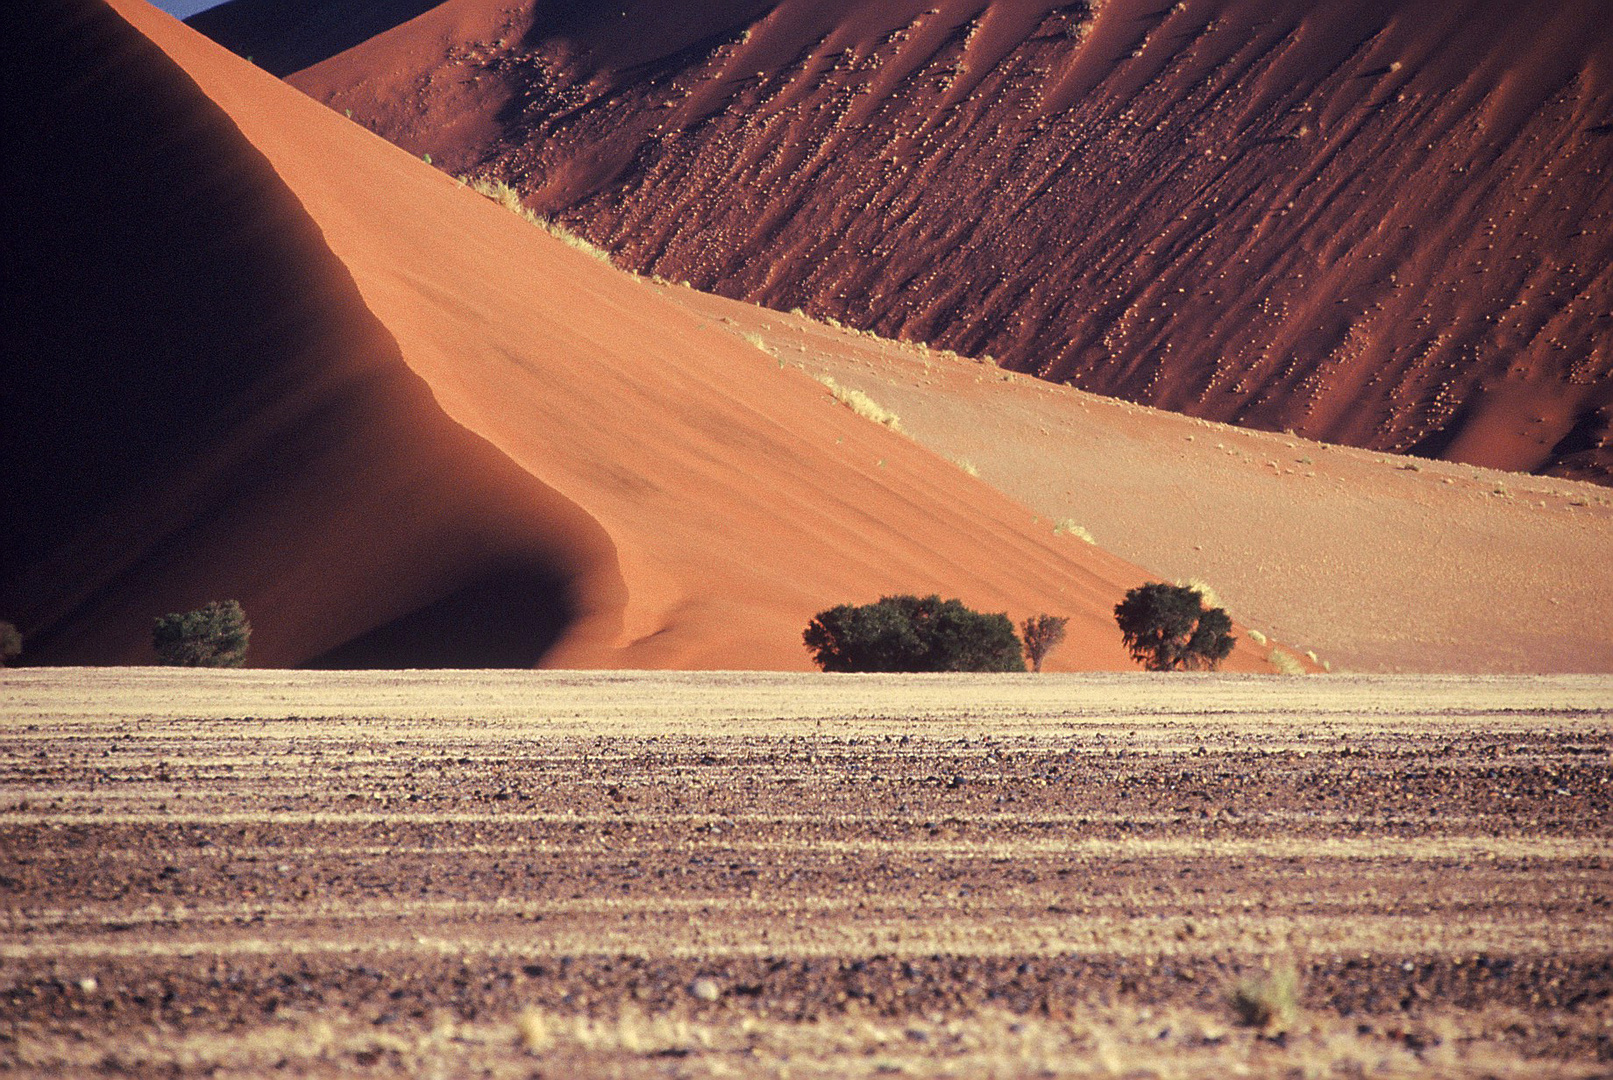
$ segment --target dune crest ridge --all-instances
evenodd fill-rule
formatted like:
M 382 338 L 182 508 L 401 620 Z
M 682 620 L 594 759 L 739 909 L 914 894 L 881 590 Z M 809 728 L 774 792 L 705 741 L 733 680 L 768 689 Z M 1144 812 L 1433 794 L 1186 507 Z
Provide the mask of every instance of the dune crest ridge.
M 224 245 L 217 266 L 259 283 L 275 307 L 256 324 L 227 303 L 198 318 L 226 341 L 260 343 L 266 331 L 297 332 L 300 352 L 276 345 L 263 382 L 223 386 L 200 410 L 222 433 L 147 487 L 198 508 L 201 527 L 152 503 L 152 527 L 169 546 L 98 591 L 115 596 L 116 615 L 60 602 L 48 622 L 60 642 L 54 657 L 104 659 L 120 635 L 142 636 L 139 610 L 184 591 L 231 583 L 265 635 L 265 663 L 384 664 L 481 619 L 467 654 L 539 641 L 541 656 L 493 660 L 582 667 L 808 668 L 799 633 L 815 610 L 893 592 L 940 592 L 1017 619 L 1045 610 L 1071 616 L 1070 638 L 1050 667 L 1130 669 L 1110 613 L 1124 589 L 1147 578 L 1143 570 L 1069 537 L 951 464 L 841 405 L 819 383 L 659 295 L 657 289 L 567 246 L 137 0 L 112 0 L 110 7 L 151 43 L 129 44 L 140 79 L 160 70 L 172 93 L 218 128 L 131 197 L 122 216 L 135 217 L 143 199 L 167 206 L 213 192 L 221 204 L 186 224 L 195 243 Z M 58 537 L 24 577 L 53 597 L 79 586 L 64 569 Z M 498 626 L 503 610 L 547 591 L 559 626 Z M 241 249 L 224 208 L 261 216 L 246 235 L 293 246 L 270 260 L 256 248 Z M 130 95 L 125 72 L 105 71 L 72 89 L 97 109 L 97 94 Z M 365 607 L 315 643 L 302 640 L 328 606 Z M 215 448 L 234 438 L 256 448 L 262 471 L 242 471 Z M 1234 670 L 1266 670 L 1258 650 L 1240 650 Z M 167 279 L 139 283 L 150 294 L 194 271 L 176 263 Z M 174 348 L 205 375 L 210 354 Z M 81 365 L 96 372 L 112 362 L 103 351 Z M 253 410 L 298 419 L 275 427 Z M 104 548 L 117 530 L 88 529 Z M 256 185 L 245 189 L 228 178 L 241 169 Z
M 609 636 L 618 617 L 620 583 L 610 542 L 596 523 L 443 414 L 324 242 L 318 225 L 238 127 L 154 44 L 102 3 L 77 0 L 30 9 L 16 30 L 19 137 L 2 167 L 15 216 L 8 247 L 8 317 L 18 358 L 5 372 L 7 473 L 17 497 L 0 500 L 6 558 L 0 573 L 0 605 L 29 635 L 26 658 L 39 662 L 149 663 L 152 617 L 225 598 L 240 599 L 254 625 L 252 663 L 533 664 L 564 636 Z M 477 598 L 500 585 L 521 587 L 496 607 Z M 143 5 L 126 6 L 137 18 L 164 19 Z
M 1192 415 L 1334 442 L 1610 483 L 1613 466 L 1613 25 L 1598 6 L 1538 0 L 1403 0 L 1382 4 L 1199 0 L 1073 4 L 1011 0 L 783 0 L 715 5 L 634 0 L 607 9 L 449 0 L 366 40 L 289 76 L 294 84 L 450 170 L 496 174 L 635 269 L 783 310 L 796 306 L 892 337 L 931 342 L 1090 390 Z M 233 0 L 208 26 L 241 49 L 285 39 L 263 0 Z

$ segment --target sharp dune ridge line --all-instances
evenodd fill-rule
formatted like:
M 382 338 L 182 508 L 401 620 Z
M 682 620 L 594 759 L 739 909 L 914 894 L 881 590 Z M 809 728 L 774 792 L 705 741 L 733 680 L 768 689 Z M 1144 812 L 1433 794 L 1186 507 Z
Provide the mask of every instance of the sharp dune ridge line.
M 270 211 L 192 244 L 149 238 L 169 261 L 204 245 L 223 273 L 254 274 L 268 237 L 297 237 L 297 257 L 329 273 L 288 293 L 311 310 L 292 315 L 245 304 L 234 328 L 212 319 L 195 331 L 237 356 L 246 375 L 197 400 L 217 417 L 250 416 L 247 430 L 165 445 L 142 490 L 108 501 L 94 484 L 60 495 L 70 506 L 20 522 L 38 559 L 0 583 L 0 601 L 18 611 L 39 662 L 142 659 L 152 613 L 204 588 L 238 598 L 254 622 L 260 664 L 807 669 L 799 634 L 814 611 L 891 592 L 941 592 L 1016 618 L 1055 608 L 1071 617 L 1069 641 L 1050 659 L 1054 668 L 1129 669 L 1110 610 L 1146 572 L 1093 547 L 1072 547 L 1041 527 L 1028 510 L 911 442 L 836 405 L 816 383 L 660 297 L 652 286 L 578 253 L 139 1 L 81 1 L 29 17 L 43 57 L 57 38 L 78 39 L 101 76 L 90 97 L 147 79 L 163 89 L 136 119 L 79 135 L 82 153 L 149 155 L 154 172 L 125 195 L 134 216 L 146 202 L 169 215 L 190 195 L 201 220 L 221 190 L 184 183 L 184 165 L 131 140 L 138 121 L 196 134 L 183 148 L 200 167 L 247 169 Z M 101 419 L 87 409 L 50 434 L 74 468 L 116 491 L 94 432 Z M 372 420 L 388 413 L 388 393 L 409 396 L 414 408 L 360 446 L 345 438 L 370 428 L 327 421 L 334 401 Z M 254 319 L 309 328 L 290 360 L 265 343 Z M 75 65 L 38 66 L 39 93 L 72 96 Z M 86 371 L 124 371 L 89 334 L 72 344 Z M 191 529 L 180 492 L 200 505 L 227 496 L 229 511 Z M 1271 671 L 1264 651 L 1247 644 L 1228 661 L 1232 670 Z M 274 458 L 275 444 L 296 442 L 319 467 L 306 472 Z M 122 328 L 130 355 L 156 348 L 142 323 Z M 350 374 L 335 359 L 356 336 L 366 343 Z M 368 553 L 353 537 L 385 535 L 398 549 Z M 211 281 L 180 278 L 199 310 Z M 389 445 L 413 439 L 420 448 L 401 465 Z M 336 517 L 295 512 L 310 500 Z M 264 307 L 286 301 L 263 283 Z M 272 566 L 253 558 L 272 543 Z M 118 552 L 99 563 L 84 552 Z
M 115 217 L 161 222 L 191 206 L 197 218 L 229 185 L 196 183 L 186 170 L 248 177 L 269 210 L 217 235 L 153 228 L 149 246 L 175 265 L 204 248 L 217 281 L 258 274 L 249 296 L 174 293 L 204 347 L 253 377 L 192 399 L 207 416 L 251 416 L 238 435 L 182 412 L 168 428 L 206 434 L 162 444 L 140 462 L 107 462 L 97 488 L 40 484 L 50 497 L 11 505 L 28 559 L 0 569 L 0 605 L 27 630 L 32 660 L 144 661 L 152 614 L 234 594 L 255 620 L 254 663 L 805 669 L 799 632 L 813 610 L 892 591 L 939 592 L 1018 618 L 1043 610 L 1072 615 L 1071 639 L 1049 659 L 1052 667 L 1130 669 L 1109 613 L 1124 588 L 1150 577 L 1205 579 L 1223 591 L 1233 615 L 1290 651 L 1358 670 L 1613 670 L 1612 579 L 1584 569 L 1613 562 L 1613 507 L 1581 485 L 1397 470 L 1376 460 L 1322 464 L 1326 498 L 1294 498 L 1275 445 L 1237 451 L 1279 463 L 1240 462 L 1230 479 L 1202 427 L 1187 471 L 1173 454 L 1184 428 L 1132 406 L 1041 400 L 1019 380 L 1003 386 L 1054 415 L 1007 408 L 1000 423 L 977 411 L 977 374 L 938 395 L 865 381 L 831 328 L 753 310 L 742 318 L 689 292 L 633 279 L 576 253 L 133 0 L 113 6 L 138 32 L 114 31 L 98 1 L 76 0 L 67 9 L 106 86 L 154 80 L 162 103 L 118 126 L 89 105 L 80 154 L 98 170 L 110 145 L 130 164 Z M 117 358 L 169 352 L 181 336 L 135 321 L 42 350 L 82 349 L 85 372 L 127 371 L 130 380 L 82 400 L 123 401 L 152 373 Z M 51 451 L 24 455 L 40 475 L 78 472 L 110 421 L 102 404 L 37 435 Z M 811 378 L 839 366 L 839 381 L 914 416 L 905 439 L 842 408 Z M 206 116 L 206 133 L 181 148 L 129 139 L 143 126 Z M 67 62 L 36 73 L 42 124 L 78 67 Z M 1269 671 L 1272 648 L 1241 629 L 1233 669 Z M 309 328 L 305 338 L 265 353 L 254 321 Z M 116 291 L 139 279 L 139 259 L 92 290 L 139 307 Z M 1018 22 L 988 19 L 992 48 L 1010 42 Z M 1068 520 L 1096 530 L 1100 548 L 1055 530 Z M 89 219 L 73 224 L 92 248 L 106 232 Z M 363 551 L 346 537 L 380 535 L 393 546 Z M 253 384 L 299 389 L 266 405 Z M 1486 582 L 1486 617 L 1475 618 L 1473 581 Z M 197 525 L 186 515 L 217 497 L 218 512 Z M 472 26 L 487 13 L 457 0 L 452 7 Z M 748 319 L 768 353 L 733 334 Z M 128 487 L 128 498 L 104 506 L 92 496 Z M 31 57 L 54 55 L 47 33 Z
M 422 13 L 412 9 L 340 52 L 305 51 L 276 71 L 413 152 L 512 181 L 539 213 L 557 215 L 635 269 L 784 310 L 798 306 L 887 334 L 1001 358 L 1013 367 L 1175 410 L 1380 449 L 1407 449 L 1516 470 L 1543 468 L 1608 481 L 1613 231 L 1610 31 L 1596 4 L 1421 0 L 1374 4 L 1119 0 L 1079 5 L 991 0 L 784 0 L 713 7 L 695 0 L 630 0 L 611 10 L 454 0 Z M 269 0 L 240 0 L 196 22 L 241 52 L 278 53 L 316 18 L 280 18 Z
M 669 287 L 661 293 L 794 368 L 866 397 L 913 439 L 1032 509 L 1048 528 L 1067 524 L 1159 578 L 1208 580 L 1241 622 L 1343 669 L 1382 671 L 1613 670 L 1613 576 L 1587 569 L 1613 563 L 1613 500 L 1591 485 L 1349 450 L 1273 431 L 1606 481 L 1613 414 L 1613 275 L 1613 138 L 1603 129 L 1613 97 L 1607 26 L 1580 6 L 1410 0 L 1379 6 L 1189 2 L 1167 10 L 1129 0 L 1082 8 L 1016 3 L 628 4 L 612 16 L 454 0 L 333 54 L 318 52 L 313 21 L 240 0 L 196 22 L 238 50 L 280 56 L 292 83 L 447 169 L 497 174 L 641 272 L 963 353 L 1196 416 L 1239 421 L 1261 432 L 1209 424 L 1020 379 L 945 352 L 893 348 L 808 320 Z
M 1587 570 L 1613 561 L 1613 498 L 1592 485 L 1434 461 L 1418 461 L 1175 415 L 1029 379 L 1007 377 L 969 359 L 671 287 L 666 295 L 740 335 L 753 335 L 791 364 L 864 392 L 904 418 L 906 434 L 946 458 L 971 462 L 977 475 L 1053 522 L 1077 522 L 1106 547 L 1170 580 L 1205 579 L 1246 624 L 1288 641 L 1302 642 L 1340 669 L 1399 671 L 1605 670 L 1613 660 L 1613 638 L 1603 613 L 1613 604 L 1613 576 Z M 1458 599 L 1479 579 L 1492 604 L 1483 620 L 1470 620 Z M 1183 538 L 1183 506 L 1191 508 L 1190 536 Z

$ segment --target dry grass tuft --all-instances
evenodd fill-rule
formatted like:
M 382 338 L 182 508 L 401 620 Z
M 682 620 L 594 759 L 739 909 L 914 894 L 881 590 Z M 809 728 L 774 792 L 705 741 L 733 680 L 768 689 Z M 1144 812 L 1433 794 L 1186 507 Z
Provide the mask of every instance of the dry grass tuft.
M 1069 535 L 1090 544 L 1096 544 L 1095 539 L 1089 530 L 1070 519 L 1063 519 L 1055 524 L 1054 529 L 1055 534 L 1062 535 Z
M 1268 660 L 1278 673 L 1286 675 L 1301 675 L 1305 674 L 1304 666 L 1298 657 L 1280 647 L 1275 647 L 1268 656 Z
M 517 1018 L 517 1030 L 521 1046 L 530 1053 L 541 1053 L 552 1047 L 556 1040 L 556 1025 L 550 1014 L 536 1009 L 528 1009 Z
M 1267 645 L 1269 640 L 1267 636 L 1263 632 L 1253 629 L 1248 629 L 1246 632 L 1249 639 L 1258 645 L 1263 646 Z
M 1299 981 L 1297 973 L 1292 966 L 1284 966 L 1263 975 L 1241 980 L 1228 996 L 1228 1003 L 1240 1025 L 1259 1029 L 1264 1035 L 1273 1036 L 1292 1030 L 1299 1018 Z
M 543 229 L 556 239 L 569 246 L 604 262 L 613 263 L 609 253 L 563 226 L 544 217 L 535 214 L 524 205 L 519 192 L 503 181 L 478 177 L 462 176 L 458 178 L 473 190 L 536 226 Z
M 530 1008 L 518 1018 L 517 1027 L 521 1045 L 530 1053 L 542 1053 L 563 1045 L 588 1055 L 646 1057 L 681 1056 L 711 1049 L 715 1042 L 713 1029 L 672 1014 L 649 1014 L 635 1007 L 624 1007 L 616 1018 L 580 1016 L 563 1017 Z
M 834 398 L 851 409 L 860 416 L 878 423 L 898 432 L 902 430 L 897 416 L 874 401 L 861 391 L 843 386 L 827 374 L 815 376 L 821 383 L 827 387 Z
M 1180 586 L 1191 589 L 1199 594 L 1202 602 L 1206 608 L 1225 608 L 1225 605 L 1218 593 L 1210 584 L 1199 578 L 1189 578 L 1176 584 Z

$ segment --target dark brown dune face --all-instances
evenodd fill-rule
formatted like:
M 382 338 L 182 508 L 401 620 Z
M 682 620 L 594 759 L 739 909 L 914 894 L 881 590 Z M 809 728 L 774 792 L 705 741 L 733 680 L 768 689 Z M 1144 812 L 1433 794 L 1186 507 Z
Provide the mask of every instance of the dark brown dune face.
M 285 666 L 325 656 L 389 666 L 533 664 L 597 596 L 582 579 L 609 558 L 609 544 L 586 517 L 445 416 L 401 360 L 397 343 L 376 319 L 296 198 L 227 117 L 154 45 L 102 3 L 79 0 L 30 7 L 16 22 L 12 140 L 0 166 L 8 211 L 5 300 L 8 359 L 0 374 L 8 497 L 0 498 L 0 613 L 26 632 L 30 662 L 149 663 L 152 617 L 233 596 L 254 623 L 252 663 Z
M 513 14 L 484 0 L 453 0 L 291 78 L 299 86 L 448 169 L 501 176 L 635 268 L 738 297 L 997 358 L 1007 366 L 1180 412 L 1357 445 L 1613 481 L 1613 226 L 1613 24 L 1594 3 L 1414 0 L 1393 3 L 1115 0 L 1095 5 L 999 0 L 680 3 L 529 5 Z M 234 46 L 268 49 L 275 24 L 235 0 Z
M 240 0 L 232 0 L 189 17 L 188 24 L 279 77 L 311 65 L 354 46 L 432 8 L 439 0 L 277 0 L 271 5 L 256 5 Z

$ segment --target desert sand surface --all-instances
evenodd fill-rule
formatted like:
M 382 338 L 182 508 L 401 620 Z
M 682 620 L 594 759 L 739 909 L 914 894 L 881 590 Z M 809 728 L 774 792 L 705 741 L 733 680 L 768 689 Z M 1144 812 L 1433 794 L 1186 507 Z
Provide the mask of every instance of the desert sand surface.
M 1234 670 L 1269 670 L 1271 642 L 1337 670 L 1550 672 L 1613 670 L 1613 527 L 1605 491 L 1582 483 L 1393 457 L 1169 416 L 965 360 L 627 275 L 562 243 L 141 3 L 80 1 L 30 13 L 21 54 L 31 65 L 18 150 L 3 167 L 19 203 L 14 339 L 26 357 L 3 374 L 17 417 L 4 434 L 20 499 L 1 500 L 0 614 L 23 627 L 28 663 L 146 662 L 153 616 L 232 596 L 255 623 L 252 663 L 270 666 L 807 668 L 799 632 L 816 610 L 902 591 L 956 595 L 982 610 L 1070 615 L 1072 639 L 1049 659 L 1053 669 L 1130 669 L 1109 613 L 1124 589 L 1150 578 L 1207 582 L 1242 625 Z M 34 161 L 51 154 L 71 173 L 107 176 L 103 198 L 74 204 Z M 900 434 L 837 403 L 824 377 L 896 414 Z M 345 34 L 403 9 L 349 4 Z
M 27 635 L 31 662 L 149 660 L 153 617 L 237 597 L 253 619 L 255 663 L 360 663 L 384 651 L 394 664 L 532 664 L 568 625 L 610 624 L 620 583 L 608 537 L 583 514 L 441 411 L 429 387 L 406 367 L 394 335 L 376 318 L 314 219 L 269 161 L 171 59 L 106 5 L 84 1 L 31 7 L 15 21 L 14 152 L 1 167 L 14 219 L 7 247 L 7 343 L 17 361 L 3 366 L 8 495 L 0 501 L 0 610 Z M 63 187 L 63 176 L 95 177 L 95 197 L 75 200 Z M 194 36 L 144 4 L 128 5 L 171 34 Z
M 793 366 L 862 394 L 895 416 L 909 437 L 1005 492 L 1052 523 L 1079 526 L 1099 545 L 1169 581 L 1204 581 L 1247 626 L 1315 653 L 1335 670 L 1429 672 L 1610 671 L 1613 660 L 1613 497 L 1599 485 L 1360 450 L 1185 417 L 998 370 L 987 363 L 673 286 L 665 294 Z
M 420 3 L 282 6 L 277 0 L 235 0 L 197 22 L 239 51 L 268 55 L 295 85 L 451 171 L 496 175 L 637 270 L 783 310 L 799 307 L 895 338 L 933 343 L 1087 389 L 1206 418 L 1359 446 L 1609 482 L 1613 381 L 1613 25 L 1600 3 L 1409 0 L 1370 4 L 1300 0 L 1120 0 L 1071 4 L 1014 0 L 784 1 L 631 0 L 612 7 L 452 0 L 422 12 Z
M 1596 1077 L 1611 1068 L 1613 683 L 1606 677 L 856 676 L 750 673 L 457 672 L 178 672 L 153 668 L 7 671 L 0 710 L 0 1068 L 19 1076 L 491 1076 Z M 1292 969 L 1298 979 L 1297 1011 L 1264 1031 L 1240 1024 L 1226 1000 L 1241 979 Z
M 126 152 L 115 199 L 78 224 L 38 168 L 13 166 L 18 187 L 42 208 L 36 239 L 53 272 L 19 274 L 28 302 L 21 324 L 43 359 L 18 379 L 20 409 L 51 452 L 22 487 L 44 494 L 7 507 L 28 547 L 8 556 L 0 606 L 29 636 L 32 662 L 147 660 L 151 617 L 229 596 L 240 601 L 256 628 L 254 662 L 274 665 L 808 668 L 799 634 L 817 610 L 897 592 L 957 596 L 979 610 L 1068 615 L 1069 641 L 1049 662 L 1071 668 L 1131 668 L 1110 613 L 1127 588 L 1146 580 L 1145 570 L 1056 535 L 1030 511 L 913 443 L 835 403 L 818 383 L 660 297 L 651 287 L 549 236 L 144 3 L 79 1 L 30 13 L 24 22 L 35 81 L 27 157 L 63 142 L 86 173 Z M 1236 670 L 1269 668 L 1251 642 L 1228 662 Z M 105 291 L 114 300 L 81 324 L 74 311 Z M 113 252 L 99 276 L 78 271 L 101 247 Z M 147 247 L 164 272 L 142 272 Z

